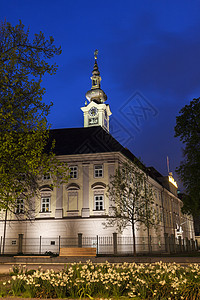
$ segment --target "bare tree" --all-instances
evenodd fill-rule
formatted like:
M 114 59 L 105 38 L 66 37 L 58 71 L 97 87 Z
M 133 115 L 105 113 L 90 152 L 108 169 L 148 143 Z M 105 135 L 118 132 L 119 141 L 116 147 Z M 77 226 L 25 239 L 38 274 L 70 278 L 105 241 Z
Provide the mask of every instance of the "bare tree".
M 137 225 L 142 224 L 146 227 L 148 235 L 148 239 L 149 249 L 150 251 L 150 229 L 157 224 L 154 213 L 153 206 L 153 195 L 151 187 L 148 182 L 148 178 L 146 174 L 135 164 L 131 162 L 127 162 L 129 163 L 124 163 L 116 170 L 115 175 L 111 176 L 111 181 L 108 187 L 108 196 L 111 202 L 112 213 L 103 224 L 106 227 L 116 226 L 120 233 L 127 227 L 131 226 L 132 231 L 133 243 L 133 252 L 136 256 L 136 240 L 135 233 Z

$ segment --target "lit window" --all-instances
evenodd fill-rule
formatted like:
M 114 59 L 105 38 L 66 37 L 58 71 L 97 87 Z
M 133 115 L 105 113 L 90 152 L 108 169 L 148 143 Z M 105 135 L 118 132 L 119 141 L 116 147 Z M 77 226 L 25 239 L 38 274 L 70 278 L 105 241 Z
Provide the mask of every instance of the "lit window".
M 74 179 L 77 179 L 78 177 L 78 167 L 76 166 L 72 166 L 68 167 L 70 168 L 70 177 Z
M 42 198 L 41 201 L 41 212 L 50 212 L 50 198 L 49 197 L 47 198 Z
M 47 173 L 43 175 L 43 180 L 49 180 L 51 178 L 50 173 Z
M 22 199 L 18 199 L 16 205 L 16 214 L 19 214 L 24 213 L 24 201 Z
M 103 210 L 103 195 L 95 195 L 94 199 L 95 201 L 95 210 L 99 210 L 97 211 Z
M 95 178 L 102 177 L 103 177 L 103 165 L 95 165 L 94 168 L 94 176 Z

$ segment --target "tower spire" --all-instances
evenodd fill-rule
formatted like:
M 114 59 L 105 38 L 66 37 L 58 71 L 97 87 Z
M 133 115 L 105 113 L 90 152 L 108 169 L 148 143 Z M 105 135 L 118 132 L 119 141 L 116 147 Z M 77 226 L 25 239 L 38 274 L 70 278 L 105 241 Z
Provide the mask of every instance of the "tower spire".
M 100 77 L 100 73 L 98 67 L 97 60 L 98 50 L 96 49 L 94 53 L 95 62 L 94 65 L 93 72 L 92 70 L 93 77 Z M 100 83 L 101 79 L 99 81 L 99 86 L 100 88 Z
M 86 97 L 89 102 L 93 101 L 97 103 L 104 103 L 107 99 L 107 97 L 103 90 L 102 90 L 100 85 L 101 79 L 100 72 L 98 67 L 97 60 L 98 50 L 96 49 L 94 53 L 95 62 L 94 65 L 92 73 L 91 81 L 92 79 L 92 85 L 91 90 L 90 90 L 86 93 Z
M 97 60 L 98 50 L 96 49 L 94 53 L 94 57 L 96 61 Z
M 90 103 L 85 102 L 85 107 L 80 108 L 84 114 L 84 127 L 99 126 L 100 126 L 109 132 L 109 118 L 112 113 L 111 114 L 110 108 L 108 104 L 105 104 L 106 99 L 107 101 L 107 96 L 101 88 L 100 85 L 101 80 L 100 73 L 99 69 L 98 68 L 97 60 L 98 50 L 95 50 L 94 55 L 95 61 L 92 73 L 92 77 L 91 78 L 92 82 L 92 86 L 90 90 L 86 93 L 86 97 L 89 102 Z

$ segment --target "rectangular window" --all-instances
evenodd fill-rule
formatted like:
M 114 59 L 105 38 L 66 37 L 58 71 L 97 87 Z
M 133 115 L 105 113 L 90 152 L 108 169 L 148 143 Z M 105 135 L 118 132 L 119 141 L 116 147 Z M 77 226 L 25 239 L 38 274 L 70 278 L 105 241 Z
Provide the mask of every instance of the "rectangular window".
M 16 205 L 16 214 L 20 214 L 24 213 L 24 201 L 22 199 L 18 199 Z
M 74 179 L 77 179 L 78 177 L 78 167 L 76 166 L 71 166 L 69 167 L 70 171 L 70 177 Z
M 102 210 L 103 210 L 103 195 L 95 195 L 95 210 L 99 211 Z
M 42 198 L 41 201 L 41 212 L 50 212 L 50 198 L 49 197 L 47 198 Z
M 94 168 L 94 176 L 95 178 L 102 177 L 103 177 L 103 165 L 95 165 Z

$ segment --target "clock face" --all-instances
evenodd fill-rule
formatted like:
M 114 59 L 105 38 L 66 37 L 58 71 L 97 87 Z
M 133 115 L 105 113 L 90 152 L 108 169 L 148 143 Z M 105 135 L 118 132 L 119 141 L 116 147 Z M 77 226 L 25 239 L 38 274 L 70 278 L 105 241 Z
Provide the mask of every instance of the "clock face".
M 98 111 L 99 110 L 95 107 L 92 107 L 89 111 L 89 115 L 93 117 L 97 115 Z

